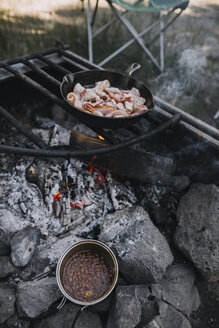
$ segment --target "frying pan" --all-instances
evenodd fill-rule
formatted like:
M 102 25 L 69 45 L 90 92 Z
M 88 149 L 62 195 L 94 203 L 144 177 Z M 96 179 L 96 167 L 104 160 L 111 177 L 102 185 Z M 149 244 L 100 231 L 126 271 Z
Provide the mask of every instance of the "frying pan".
M 153 96 L 150 90 L 141 82 L 130 76 L 136 70 L 140 68 L 140 64 L 132 63 L 126 71 L 127 74 L 124 74 L 107 70 L 92 70 L 84 71 L 73 74 L 68 74 L 64 77 L 60 87 L 61 94 L 64 99 L 72 110 L 70 113 L 83 123 L 94 127 L 112 129 L 117 128 L 126 127 L 135 123 L 143 117 L 144 117 L 154 108 Z M 95 82 L 109 80 L 112 87 L 114 87 L 125 90 L 129 90 L 133 87 L 139 90 L 141 97 L 145 98 L 146 102 L 145 103 L 148 109 L 147 111 L 142 113 L 138 115 L 128 117 L 120 118 L 114 118 L 102 117 L 91 114 L 88 112 L 79 109 L 70 104 L 67 100 L 68 93 L 73 91 L 74 86 L 79 83 L 86 88 L 91 88 L 95 86 Z

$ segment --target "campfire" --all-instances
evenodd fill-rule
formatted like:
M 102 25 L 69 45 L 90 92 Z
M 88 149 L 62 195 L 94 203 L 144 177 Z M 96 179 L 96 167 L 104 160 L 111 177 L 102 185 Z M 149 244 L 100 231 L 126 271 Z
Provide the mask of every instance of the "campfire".
M 97 128 L 81 123 L 69 114 L 69 109 L 60 97 L 59 85 L 66 73 L 99 68 L 73 53 L 63 46 L 41 53 L 13 59 L 0 64 L 1 101 L 0 106 L 1 131 L 0 180 L 1 195 L 0 210 L 0 327 L 62 327 L 70 327 L 79 306 L 69 302 L 59 304 L 62 298 L 55 277 L 55 271 L 58 260 L 66 248 L 81 240 L 92 239 L 101 241 L 113 249 L 119 264 L 119 278 L 115 290 L 108 298 L 84 311 L 76 323 L 76 327 L 115 328 L 137 327 L 154 328 L 158 327 L 171 328 L 191 327 L 194 322 L 209 321 L 209 327 L 217 327 L 215 316 L 217 299 L 214 293 L 219 276 L 218 241 L 218 207 L 219 197 L 218 180 L 219 134 L 217 130 L 177 108 L 155 97 L 155 109 L 148 116 L 130 127 L 111 130 Z M 211 304 L 212 313 L 205 310 L 207 303 Z M 14 96 L 8 98 L 8 89 Z

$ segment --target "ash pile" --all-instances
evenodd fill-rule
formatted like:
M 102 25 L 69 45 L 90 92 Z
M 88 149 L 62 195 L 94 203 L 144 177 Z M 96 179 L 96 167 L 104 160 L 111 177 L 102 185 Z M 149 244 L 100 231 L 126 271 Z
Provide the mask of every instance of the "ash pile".
M 219 260 L 218 244 L 219 216 L 219 188 L 213 183 L 192 182 L 188 176 L 169 174 L 168 183 L 154 184 L 154 180 L 136 181 L 113 176 L 109 171 L 95 167 L 92 162 L 85 163 L 77 159 L 65 160 L 47 160 L 10 157 L 1 154 L 0 247 L 0 328 L 30 327 L 43 328 L 70 327 L 79 306 L 67 302 L 59 312 L 41 320 L 36 319 L 57 304 L 62 297 L 55 280 L 55 269 L 58 258 L 66 248 L 75 242 L 87 238 L 93 238 L 104 242 L 112 248 L 118 258 L 120 273 L 119 280 L 114 293 L 101 303 L 85 310 L 77 321 L 76 327 L 103 328 L 165 328 L 216 327 L 218 321 L 213 312 L 205 313 L 205 306 L 209 302 L 214 312 L 218 298 Z M 46 126 L 33 130 L 51 145 L 64 145 L 69 138 L 69 130 L 48 121 Z M 14 138 L 15 133 L 12 128 L 10 142 L 15 145 L 20 137 Z

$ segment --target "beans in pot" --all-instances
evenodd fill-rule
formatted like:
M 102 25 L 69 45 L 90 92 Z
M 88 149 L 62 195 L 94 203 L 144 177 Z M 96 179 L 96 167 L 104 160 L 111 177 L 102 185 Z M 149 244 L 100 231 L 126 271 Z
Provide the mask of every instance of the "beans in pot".
M 63 274 L 63 285 L 66 292 L 72 297 L 80 301 L 92 301 L 96 300 L 104 295 L 109 289 L 112 284 L 113 277 L 112 273 L 110 269 L 105 262 L 104 257 L 100 255 L 94 251 L 88 250 L 84 250 L 78 252 L 68 259 L 64 267 Z

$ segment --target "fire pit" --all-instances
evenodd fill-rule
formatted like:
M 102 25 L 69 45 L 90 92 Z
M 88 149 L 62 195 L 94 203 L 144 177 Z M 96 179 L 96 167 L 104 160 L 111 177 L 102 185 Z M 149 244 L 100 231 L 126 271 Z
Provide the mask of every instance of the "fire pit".
M 0 155 L 1 194 L 0 211 L 0 327 L 71 327 L 72 319 L 80 308 L 74 303 L 59 304 L 62 298 L 55 279 L 55 270 L 58 259 L 67 247 L 84 239 L 96 239 L 105 243 L 114 251 L 119 263 L 120 274 L 116 290 L 105 300 L 82 313 L 75 327 L 113 327 L 118 328 L 151 327 L 216 327 L 218 323 L 216 315 L 219 270 L 218 263 L 218 226 L 219 178 L 218 174 L 219 152 L 219 131 L 160 99 L 155 97 L 156 108 L 143 119 L 131 127 L 110 131 L 81 124 L 72 117 L 59 92 L 60 81 L 67 73 L 100 68 L 68 50 L 66 46 L 59 44 L 56 48 L 41 53 L 29 55 L 0 63 L 0 82 L 1 86 L 0 103 L 1 136 Z

